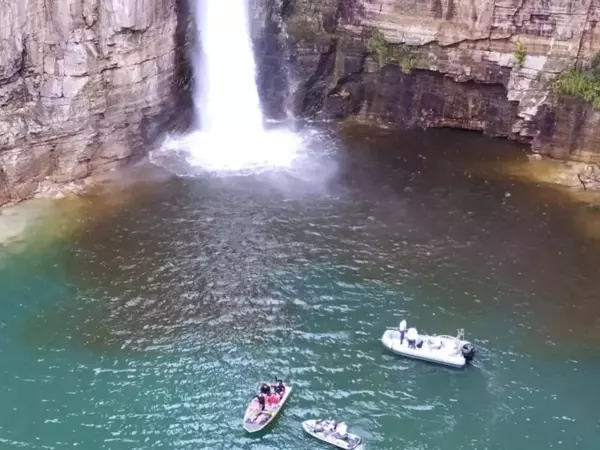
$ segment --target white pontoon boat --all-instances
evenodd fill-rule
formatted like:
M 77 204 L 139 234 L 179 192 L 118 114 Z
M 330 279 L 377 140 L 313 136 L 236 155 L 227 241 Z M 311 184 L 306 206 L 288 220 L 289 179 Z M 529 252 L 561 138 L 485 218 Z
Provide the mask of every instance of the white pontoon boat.
M 463 340 L 463 331 L 459 330 L 456 337 L 445 335 L 419 335 L 414 327 L 406 330 L 406 323 L 403 319 L 399 328 L 390 328 L 385 331 L 381 339 L 384 346 L 394 353 L 407 357 L 436 363 L 454 367 L 464 367 L 466 363 L 472 360 L 474 356 L 475 350 L 474 346 L 470 342 Z

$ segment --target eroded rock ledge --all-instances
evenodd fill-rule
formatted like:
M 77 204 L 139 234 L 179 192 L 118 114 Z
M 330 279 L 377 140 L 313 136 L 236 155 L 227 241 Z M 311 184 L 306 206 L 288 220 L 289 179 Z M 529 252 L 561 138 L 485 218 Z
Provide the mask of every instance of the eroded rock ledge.
M 293 92 L 295 113 L 301 116 L 340 119 L 352 116 L 397 125 L 446 126 L 480 131 L 529 143 L 536 152 L 558 158 L 582 161 L 587 164 L 600 163 L 600 112 L 581 99 L 551 94 L 551 85 L 556 76 L 573 67 L 584 67 L 600 50 L 600 32 L 596 26 L 600 17 L 600 0 L 479 0 L 262 0 L 266 40 L 285 42 L 289 50 L 285 55 L 274 45 L 260 47 L 259 53 L 265 67 L 261 78 L 264 95 L 268 98 L 283 75 L 275 70 L 285 58 Z M 593 171 L 585 170 L 589 182 L 594 181 Z M 375 32 L 379 35 L 379 43 L 370 42 Z
M 175 51 L 185 43 L 177 19 L 187 0 L 81 0 L 74 2 L 47 0 L 7 0 L 0 3 L 0 205 L 30 197 L 44 190 L 82 180 L 91 174 L 106 170 L 139 154 L 143 138 L 152 135 L 161 116 L 172 109 L 176 99 L 177 73 L 182 52 Z

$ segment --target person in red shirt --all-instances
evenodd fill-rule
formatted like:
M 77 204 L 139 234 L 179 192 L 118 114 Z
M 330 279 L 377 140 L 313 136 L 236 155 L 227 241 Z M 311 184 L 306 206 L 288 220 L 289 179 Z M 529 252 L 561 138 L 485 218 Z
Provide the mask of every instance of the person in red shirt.
M 280 399 L 280 397 L 276 394 L 272 394 L 267 397 L 267 403 L 270 405 L 276 405 L 279 403 Z

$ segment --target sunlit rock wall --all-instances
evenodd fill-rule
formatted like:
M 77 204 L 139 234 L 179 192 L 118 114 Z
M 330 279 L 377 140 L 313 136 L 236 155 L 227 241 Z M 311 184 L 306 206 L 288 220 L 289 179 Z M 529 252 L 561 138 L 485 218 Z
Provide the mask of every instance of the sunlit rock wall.
M 300 116 L 342 119 L 351 116 L 399 125 L 447 126 L 482 131 L 531 143 L 535 150 L 563 158 L 586 158 L 600 151 L 596 130 L 600 120 L 600 115 L 583 101 L 554 98 L 550 89 L 551 82 L 558 73 L 590 60 L 600 49 L 600 32 L 596 26 L 600 17 L 599 0 L 265 0 L 261 4 L 267 17 L 280 17 L 284 25 L 265 30 L 286 40 L 290 51 L 285 57 L 292 82 L 295 112 Z M 374 30 L 378 30 L 389 44 L 402 44 L 408 58 L 405 63 L 379 61 L 367 44 Z M 516 55 L 519 41 L 526 55 L 521 66 Z M 263 56 L 267 66 L 277 60 L 273 55 Z
M 130 159 L 140 152 L 144 138 L 153 133 L 158 119 L 173 108 L 176 96 L 178 63 L 182 56 L 175 51 L 184 41 L 178 34 L 178 15 L 187 2 L 175 0 L 2 0 L 0 4 L 0 205 L 32 196 L 37 193 L 84 179 L 93 173 L 106 170 Z

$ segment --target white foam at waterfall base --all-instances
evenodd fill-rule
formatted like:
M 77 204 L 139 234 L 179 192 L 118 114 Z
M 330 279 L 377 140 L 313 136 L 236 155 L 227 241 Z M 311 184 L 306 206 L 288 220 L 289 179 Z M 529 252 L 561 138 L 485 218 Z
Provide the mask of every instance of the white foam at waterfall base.
M 195 131 L 183 136 L 167 139 L 161 148 L 170 151 L 184 152 L 187 162 L 192 166 L 211 172 L 254 172 L 274 168 L 290 168 L 297 158 L 301 138 L 287 130 L 260 130 L 256 132 L 242 134 L 233 129 L 228 133 L 210 133 L 202 131 Z
M 158 154 L 162 154 L 161 160 L 170 153 L 184 157 L 190 166 L 212 172 L 242 172 L 291 167 L 297 157 L 301 144 L 301 138 L 288 129 L 265 129 L 255 77 L 256 70 L 249 28 L 247 0 L 191 0 L 195 19 L 197 40 L 191 59 L 195 80 L 193 94 L 196 130 L 184 136 L 170 136 L 151 157 L 156 162 Z

